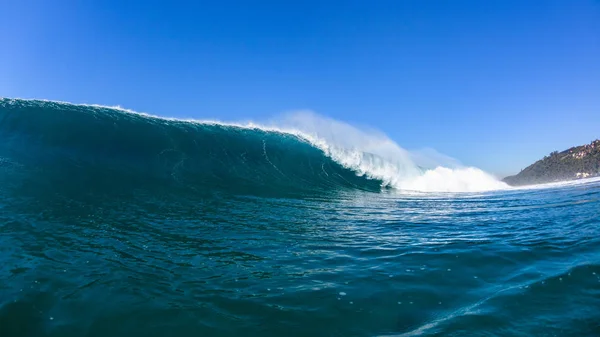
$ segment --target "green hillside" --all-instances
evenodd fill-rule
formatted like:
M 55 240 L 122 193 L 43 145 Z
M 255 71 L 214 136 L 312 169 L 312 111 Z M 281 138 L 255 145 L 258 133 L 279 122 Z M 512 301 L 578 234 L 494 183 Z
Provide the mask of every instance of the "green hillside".
M 524 169 L 519 174 L 504 178 L 503 181 L 512 186 L 546 183 L 578 179 L 590 177 L 600 176 L 600 140 L 596 140 L 587 145 L 577 146 L 561 152 L 554 152 Z

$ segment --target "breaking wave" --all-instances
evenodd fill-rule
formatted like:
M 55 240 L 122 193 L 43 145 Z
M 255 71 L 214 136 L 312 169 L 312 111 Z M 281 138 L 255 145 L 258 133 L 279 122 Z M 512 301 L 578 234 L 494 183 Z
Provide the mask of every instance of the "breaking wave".
M 4 163 L 16 163 L 4 166 L 2 181 L 14 181 L 6 174 L 20 175 L 22 184 L 61 189 L 68 191 L 86 189 L 90 191 L 128 191 L 159 187 L 163 189 L 185 189 L 200 192 L 228 191 L 235 193 L 248 193 L 286 191 L 357 189 L 377 192 L 383 189 L 429 192 L 475 192 L 507 188 L 505 184 L 479 169 L 459 166 L 447 167 L 419 163 L 418 157 L 402 148 L 380 132 L 361 129 L 308 112 L 296 112 L 266 123 L 226 123 L 211 121 L 182 120 L 158 117 L 117 108 L 49 101 L 0 98 L 0 157 Z

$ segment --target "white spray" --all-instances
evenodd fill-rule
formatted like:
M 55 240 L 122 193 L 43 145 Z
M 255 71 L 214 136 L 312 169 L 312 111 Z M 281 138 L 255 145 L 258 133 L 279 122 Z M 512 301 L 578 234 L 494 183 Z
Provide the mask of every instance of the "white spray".
M 291 130 L 320 148 L 330 157 L 344 166 L 368 177 L 381 180 L 387 185 L 398 189 L 427 192 L 475 192 L 495 190 L 508 188 L 508 186 L 491 175 L 479 169 L 472 167 L 464 167 L 455 159 L 438 153 L 432 149 L 410 152 L 402 148 L 383 133 L 373 130 L 357 128 L 348 124 L 318 115 L 309 111 L 303 111 L 286 114 L 270 123 L 274 127 L 281 130 Z M 449 166 L 440 166 L 440 161 Z

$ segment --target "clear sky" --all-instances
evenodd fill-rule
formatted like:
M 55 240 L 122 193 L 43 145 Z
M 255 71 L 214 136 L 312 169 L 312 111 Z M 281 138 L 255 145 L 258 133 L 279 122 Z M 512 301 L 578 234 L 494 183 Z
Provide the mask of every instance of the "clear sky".
M 430 1 L 424 0 L 366 1 L 138 1 L 0 0 L 0 96 L 47 99 L 120 106 L 160 115 L 226 120 L 263 120 L 288 110 L 307 109 L 336 119 L 380 129 L 406 149 L 431 148 L 498 175 L 513 173 L 554 150 L 560 150 L 600 138 L 600 0 L 516 0 Z

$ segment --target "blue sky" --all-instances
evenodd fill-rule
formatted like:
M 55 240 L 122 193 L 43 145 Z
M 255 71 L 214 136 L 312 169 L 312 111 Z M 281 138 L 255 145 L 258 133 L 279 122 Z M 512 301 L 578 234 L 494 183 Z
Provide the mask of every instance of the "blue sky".
M 386 1 L 93 1 L 29 1 L 3 0 L 0 17 L 0 96 L 47 99 L 121 106 L 160 115 L 227 120 L 254 119 L 260 121 L 289 110 L 308 109 L 333 118 L 382 130 L 406 149 L 433 148 L 442 153 L 501 176 L 515 172 L 554 150 L 561 150 L 600 137 L 600 1 L 592 0 Z

